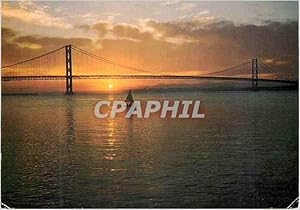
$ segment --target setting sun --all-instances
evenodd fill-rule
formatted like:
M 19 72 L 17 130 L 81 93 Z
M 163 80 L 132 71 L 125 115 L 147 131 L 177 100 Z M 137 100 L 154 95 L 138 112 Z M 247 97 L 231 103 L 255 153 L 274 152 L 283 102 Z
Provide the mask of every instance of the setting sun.
M 111 85 L 110 83 L 108 86 L 109 89 L 112 89 L 113 87 L 112 83 Z

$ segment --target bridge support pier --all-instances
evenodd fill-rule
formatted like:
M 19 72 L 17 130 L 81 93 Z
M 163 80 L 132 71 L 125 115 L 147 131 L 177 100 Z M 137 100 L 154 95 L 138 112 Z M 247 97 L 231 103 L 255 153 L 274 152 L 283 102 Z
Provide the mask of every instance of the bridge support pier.
M 251 60 L 253 61 L 251 63 L 252 69 L 252 89 L 256 91 L 258 90 L 258 60 L 259 59 L 255 58 Z
M 69 46 L 65 46 L 66 60 L 66 95 L 71 95 L 73 94 L 72 85 L 72 58 L 71 45 L 67 45 Z

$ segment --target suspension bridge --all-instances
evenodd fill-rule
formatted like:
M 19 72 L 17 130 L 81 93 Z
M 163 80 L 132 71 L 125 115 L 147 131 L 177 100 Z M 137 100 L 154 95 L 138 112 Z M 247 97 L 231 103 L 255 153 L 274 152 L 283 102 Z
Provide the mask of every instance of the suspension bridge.
M 73 80 L 86 79 L 161 79 L 165 79 L 172 80 L 176 79 L 193 80 L 220 80 L 243 81 L 251 81 L 252 89 L 257 91 L 259 82 L 265 82 L 280 83 L 298 85 L 298 80 L 295 80 L 285 73 L 280 72 L 269 65 L 260 61 L 256 58 L 250 59 L 237 65 L 219 71 L 198 75 L 182 75 L 160 74 L 150 71 L 121 64 L 107 59 L 72 45 L 67 45 L 52 51 L 33 58 L 16 63 L 4 66 L 2 66 L 2 82 L 29 80 L 65 80 L 66 82 L 65 87 L 67 96 L 73 94 Z

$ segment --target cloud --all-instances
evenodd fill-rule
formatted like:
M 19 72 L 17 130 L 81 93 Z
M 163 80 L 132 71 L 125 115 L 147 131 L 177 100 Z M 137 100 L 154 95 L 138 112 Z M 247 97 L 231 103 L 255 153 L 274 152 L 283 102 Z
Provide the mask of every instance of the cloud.
M 18 7 L 10 6 L 9 4 L 5 4 L 5 2 L 2 6 L 2 13 L 3 17 L 8 18 L 13 18 L 23 22 L 32 23 L 36 25 L 52 27 L 65 28 L 65 29 L 72 28 L 71 24 L 66 23 L 62 18 L 56 17 L 50 15 L 47 10 L 50 8 L 46 7 L 38 6 L 37 5 L 31 2 L 27 1 L 21 1 L 19 2 L 18 3 Z
M 177 8 L 176 6 L 176 10 L 185 11 L 191 10 L 192 9 L 196 7 L 196 4 L 195 4 L 188 2 L 190 3 L 183 2 L 185 3 L 181 3 Z
M 81 25 L 75 26 L 78 28 L 86 32 L 88 32 L 90 29 L 90 25 L 84 24 L 86 25 Z
M 131 38 L 142 41 L 143 40 L 148 40 L 153 38 L 152 34 L 148 32 L 142 32 L 139 27 L 129 24 L 116 24 L 112 29 L 112 31 L 116 36 L 121 37 L 126 37 Z
M 207 16 L 203 17 L 199 16 L 201 17 L 197 16 L 194 16 L 192 19 L 193 22 L 204 25 L 204 24 L 208 24 L 216 22 L 217 18 L 213 16 Z
M 191 2 L 187 2 L 178 0 L 174 0 L 172 1 L 163 1 L 161 4 L 162 6 L 175 7 L 175 10 L 182 11 L 188 11 L 196 7 L 197 5 Z
M 181 1 L 179 0 L 173 0 L 169 1 L 164 1 L 160 4 L 163 5 L 167 5 L 165 6 L 177 4 Z
M 181 21 L 186 21 L 184 22 L 192 21 L 200 23 L 209 23 L 218 21 L 218 18 L 210 15 L 209 16 L 210 12 L 209 10 L 204 10 L 194 14 L 192 13 L 179 16 L 178 19 Z
M 146 69 L 150 69 L 155 72 L 167 72 L 172 73 L 189 71 L 201 73 L 219 70 L 232 66 L 248 59 L 256 57 L 268 63 L 278 70 L 293 74 L 297 77 L 298 67 L 298 22 L 269 22 L 262 25 L 237 25 L 232 22 L 217 19 L 203 23 L 203 21 L 165 22 L 159 22 L 148 19 L 146 20 L 140 20 L 139 24 L 135 25 L 129 24 L 116 24 L 106 21 L 99 21 L 93 24 L 78 26 L 88 33 L 92 31 L 98 34 L 96 42 L 83 38 L 74 38 L 68 39 L 57 37 L 24 36 L 14 30 L 7 28 L 2 29 L 2 50 L 3 54 L 2 58 L 5 63 L 10 63 L 19 59 L 13 56 L 13 52 L 20 52 L 23 57 L 29 57 L 71 43 L 80 46 L 106 58 L 124 64 Z M 97 48 L 96 43 L 101 44 L 101 48 Z
M 90 12 L 87 13 L 78 15 L 80 16 L 78 17 L 85 18 L 97 17 L 97 15 L 93 14 Z
M 174 29 L 177 30 L 180 28 L 174 27 L 177 23 L 160 23 L 150 19 L 146 19 L 144 20 L 140 20 L 140 26 L 142 31 L 146 31 L 152 34 L 153 38 L 158 40 L 162 40 L 171 43 L 179 45 L 186 43 L 190 43 L 195 41 L 194 39 L 190 39 L 190 38 L 184 35 L 184 33 L 178 34 L 173 33 L 173 34 L 168 32 Z M 185 30 L 181 28 L 180 30 Z
M 94 49 L 95 47 L 92 40 L 85 38 L 71 38 L 53 37 L 49 37 L 33 35 L 25 35 L 27 36 L 21 35 L 18 31 L 8 28 L 2 28 L 2 44 L 1 48 L 2 54 L 2 64 L 4 65 L 14 63 L 23 60 L 28 59 L 61 47 L 66 45 L 71 44 L 88 49 Z
M 106 13 L 103 15 L 105 15 L 107 20 L 110 21 L 114 21 L 116 17 L 120 16 L 122 14 L 118 13 Z
M 103 39 L 128 39 L 134 41 L 141 41 L 146 39 L 150 39 L 152 38 L 152 34 L 146 31 L 141 31 L 141 28 L 135 25 L 131 24 L 120 23 L 118 24 L 112 24 L 111 22 L 102 20 L 90 25 L 81 25 L 77 27 L 81 29 L 88 32 L 89 31 L 97 32 L 99 41 Z
M 55 11 L 58 13 L 62 12 L 67 10 L 67 8 L 60 6 L 56 8 L 55 7 Z
M 203 11 L 202 11 L 197 14 L 198 16 L 210 14 L 210 11 L 209 10 L 205 10 Z
M 78 17 L 85 20 L 87 22 L 96 22 L 100 20 L 98 19 L 102 19 L 103 21 L 112 22 L 116 19 L 115 18 L 121 15 L 121 13 L 107 12 L 103 13 L 89 12 L 85 12 L 87 13 L 79 14 L 76 16 Z
M 8 41 L 9 40 L 13 39 L 17 34 L 17 32 L 9 28 L 2 28 L 1 33 L 2 31 L 2 40 Z
M 100 37 L 102 37 L 107 34 L 110 29 L 111 31 L 112 25 L 110 22 L 106 21 L 100 21 L 96 23 L 91 26 L 91 29 L 95 30 L 99 36 Z
M 41 49 L 43 46 L 42 45 L 29 42 L 23 41 L 24 42 L 15 43 L 19 46 L 17 47 L 23 48 L 27 48 L 35 50 L 36 49 Z

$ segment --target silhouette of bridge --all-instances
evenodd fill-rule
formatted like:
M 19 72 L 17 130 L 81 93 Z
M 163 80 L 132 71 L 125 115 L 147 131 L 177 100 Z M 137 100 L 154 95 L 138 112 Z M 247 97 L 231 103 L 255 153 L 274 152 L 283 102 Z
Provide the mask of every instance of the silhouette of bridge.
M 267 82 L 291 84 L 297 85 L 298 81 L 276 70 L 269 65 L 262 62 L 256 58 L 250 59 L 237 65 L 219 71 L 198 75 L 182 75 L 160 74 L 150 71 L 121 64 L 104 58 L 72 45 L 67 45 L 39 56 L 23 61 L 2 67 L 2 75 L 1 79 L 3 82 L 25 80 L 66 80 L 66 94 L 68 95 L 73 94 L 73 79 L 168 79 L 172 80 L 176 79 L 195 80 L 222 80 L 243 81 L 247 81 L 251 82 L 253 90 L 258 90 L 258 82 Z

